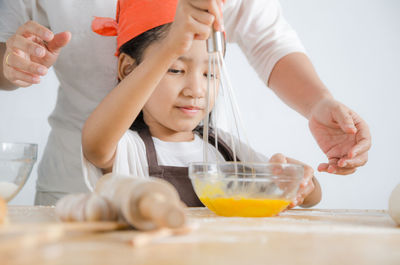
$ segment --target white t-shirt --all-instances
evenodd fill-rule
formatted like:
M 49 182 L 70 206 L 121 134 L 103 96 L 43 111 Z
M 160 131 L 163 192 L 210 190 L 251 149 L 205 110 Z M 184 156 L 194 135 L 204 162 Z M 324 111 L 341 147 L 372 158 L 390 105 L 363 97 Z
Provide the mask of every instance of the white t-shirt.
M 114 55 L 117 40 L 113 37 L 103 37 L 91 32 L 91 23 L 94 16 L 115 18 L 117 0 L 100 0 L 92 1 L 70 0 L 1 0 L 0 5 L 0 42 L 4 42 L 15 33 L 18 27 L 29 20 L 34 20 L 49 28 L 55 33 L 69 31 L 73 34 L 70 42 L 62 51 L 54 67 L 55 72 L 60 82 L 56 106 L 49 118 L 51 130 L 47 144 L 38 171 L 37 191 L 66 193 L 87 191 L 82 172 L 80 153 L 81 145 L 81 129 L 86 119 L 98 104 L 117 83 L 117 59 Z M 261 79 L 266 83 L 276 62 L 285 55 L 294 52 L 304 52 L 304 49 L 296 34 L 283 18 L 278 0 L 228 0 L 223 9 L 227 40 L 238 43 Z
M 145 144 L 136 131 L 128 130 L 119 141 L 113 166 L 113 173 L 141 178 L 145 178 L 149 176 L 148 166 Z M 166 142 L 152 136 L 159 166 L 167 166 L 188 167 L 189 163 L 194 162 L 203 162 L 203 139 L 198 135 L 194 133 L 194 140 L 186 142 Z M 235 150 L 237 150 L 237 158 L 242 161 L 261 162 L 268 162 L 267 157 L 253 150 L 243 143 L 238 141 L 237 139 L 233 139 L 235 143 Z M 95 185 L 98 179 L 103 175 L 100 169 L 95 166 L 82 155 L 82 165 L 84 178 L 88 187 L 92 189 Z M 225 160 L 221 153 L 217 151 L 213 145 L 208 144 L 208 162 L 223 162 Z M 218 130 L 219 136 L 225 143 L 229 143 L 231 139 L 229 135 L 220 130 Z

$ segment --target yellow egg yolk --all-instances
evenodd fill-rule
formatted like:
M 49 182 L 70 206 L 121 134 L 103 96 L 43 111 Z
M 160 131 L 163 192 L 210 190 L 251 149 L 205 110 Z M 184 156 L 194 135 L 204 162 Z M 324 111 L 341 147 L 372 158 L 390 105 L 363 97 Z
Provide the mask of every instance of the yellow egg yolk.
M 218 197 L 214 198 L 206 197 L 200 197 L 200 199 L 203 203 L 206 206 L 217 214 L 223 216 L 251 217 L 268 217 L 276 215 L 283 210 L 290 204 L 290 200 L 278 199 L 267 199 L 259 198 L 261 199 L 238 197 L 240 198 L 226 198 Z

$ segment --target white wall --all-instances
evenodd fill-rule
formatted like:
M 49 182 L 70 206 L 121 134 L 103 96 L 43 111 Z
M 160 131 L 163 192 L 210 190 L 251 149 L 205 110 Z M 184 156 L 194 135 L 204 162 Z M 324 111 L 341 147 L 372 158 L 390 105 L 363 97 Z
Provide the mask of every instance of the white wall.
M 400 146 L 400 127 L 399 122 L 400 107 L 398 103 L 400 96 L 399 74 L 400 66 L 400 2 L 395 0 L 353 1 L 282 0 L 283 11 L 287 19 L 298 32 L 321 78 L 337 98 L 359 113 L 369 124 L 373 138 L 373 146 L 369 154 L 369 162 L 351 176 L 339 176 L 322 173 L 315 173 L 322 185 L 324 199 L 318 207 L 323 208 L 351 208 L 382 209 L 386 208 L 389 195 L 395 184 L 400 182 L 400 175 L 397 168 Z M 233 83 L 240 99 L 240 105 L 251 143 L 267 154 L 278 152 L 300 159 L 316 168 L 319 163 L 325 161 L 325 157 L 317 146 L 308 129 L 306 120 L 281 102 L 257 77 L 238 48 L 232 44 L 228 49 L 226 60 Z M 54 105 L 58 83 L 52 71 L 41 85 L 12 92 L 0 92 L 0 141 L 39 142 L 39 156 L 44 149 L 49 128 L 46 120 Z M 19 195 L 13 200 L 12 204 L 33 204 L 36 175 L 36 165 L 30 179 Z

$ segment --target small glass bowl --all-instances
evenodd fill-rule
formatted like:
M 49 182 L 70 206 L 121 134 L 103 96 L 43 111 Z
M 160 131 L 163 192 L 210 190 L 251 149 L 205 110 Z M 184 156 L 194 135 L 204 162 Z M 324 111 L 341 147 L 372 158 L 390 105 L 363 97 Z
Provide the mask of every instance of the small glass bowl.
M 32 170 L 33 166 L 37 159 L 38 144 L 22 143 L 0 143 L 0 196 L 8 202 L 17 195 L 26 182 Z

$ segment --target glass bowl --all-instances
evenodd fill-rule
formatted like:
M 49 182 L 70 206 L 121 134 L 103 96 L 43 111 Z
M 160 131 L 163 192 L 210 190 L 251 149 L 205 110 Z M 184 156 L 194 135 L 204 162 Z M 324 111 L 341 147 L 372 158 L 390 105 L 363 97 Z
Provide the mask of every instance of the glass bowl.
M 0 143 L 0 196 L 8 202 L 17 195 L 26 182 L 32 170 L 33 166 L 37 159 L 37 151 L 38 147 L 37 144 L 23 143 Z
M 254 163 L 226 162 L 224 163 L 191 163 L 189 166 L 189 176 L 195 191 L 197 195 L 204 205 L 217 214 L 223 216 L 258 217 L 267 217 L 276 215 L 287 207 L 295 197 L 302 181 L 305 168 L 301 165 L 270 163 Z

